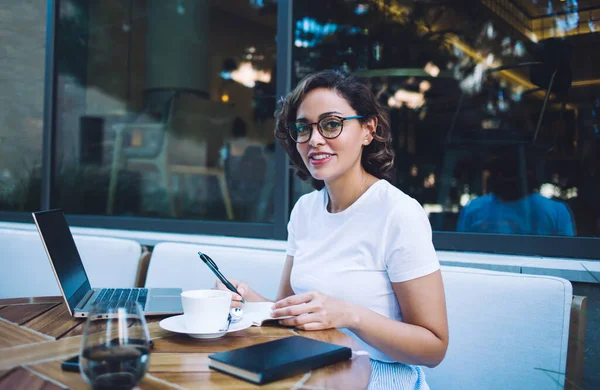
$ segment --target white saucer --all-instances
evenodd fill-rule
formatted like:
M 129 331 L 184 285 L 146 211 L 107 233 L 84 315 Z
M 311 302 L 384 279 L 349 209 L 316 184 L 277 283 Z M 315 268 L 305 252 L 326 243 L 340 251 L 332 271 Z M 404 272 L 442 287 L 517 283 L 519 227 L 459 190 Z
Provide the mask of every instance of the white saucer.
M 212 339 L 219 338 L 228 333 L 239 331 L 252 327 L 252 321 L 242 318 L 239 322 L 231 324 L 228 331 L 224 331 L 213 333 L 189 333 L 185 326 L 184 319 L 184 315 L 178 315 L 172 317 L 166 318 L 160 321 L 159 325 L 162 329 L 173 332 L 178 333 L 188 334 L 190 337 L 202 339 Z

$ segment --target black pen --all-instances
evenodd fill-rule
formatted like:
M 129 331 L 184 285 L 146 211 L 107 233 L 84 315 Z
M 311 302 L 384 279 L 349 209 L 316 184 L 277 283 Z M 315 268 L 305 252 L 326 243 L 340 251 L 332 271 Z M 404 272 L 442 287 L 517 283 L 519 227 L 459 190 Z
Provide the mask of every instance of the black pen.
M 199 251 L 198 255 L 209 268 L 226 287 L 231 291 L 241 296 L 241 303 L 245 303 L 245 300 L 237 290 L 225 277 L 219 270 L 217 266 L 211 258 L 207 255 Z

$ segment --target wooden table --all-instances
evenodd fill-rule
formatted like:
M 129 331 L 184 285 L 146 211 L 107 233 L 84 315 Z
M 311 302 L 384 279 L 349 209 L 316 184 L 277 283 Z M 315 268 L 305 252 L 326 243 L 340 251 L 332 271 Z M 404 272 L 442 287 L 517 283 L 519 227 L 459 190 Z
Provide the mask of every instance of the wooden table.
M 337 330 L 306 332 L 275 326 L 252 327 L 246 330 L 232 333 L 218 340 L 198 340 L 164 331 L 158 325 L 159 318 L 150 317 L 148 327 L 155 346 L 152 352 L 149 371 L 139 385 L 140 389 L 179 389 L 183 388 L 220 389 L 365 389 L 368 383 L 371 368 L 368 356 L 355 356 L 351 360 L 262 386 L 256 386 L 208 368 L 208 354 L 269 341 L 298 334 L 307 337 L 356 348 L 352 338 Z M 85 389 L 89 388 L 79 373 L 63 372 L 59 366 L 62 361 L 77 354 L 80 348 L 83 320 L 72 318 L 68 313 L 61 297 L 0 299 L 0 389 L 38 389 L 51 390 L 64 388 Z

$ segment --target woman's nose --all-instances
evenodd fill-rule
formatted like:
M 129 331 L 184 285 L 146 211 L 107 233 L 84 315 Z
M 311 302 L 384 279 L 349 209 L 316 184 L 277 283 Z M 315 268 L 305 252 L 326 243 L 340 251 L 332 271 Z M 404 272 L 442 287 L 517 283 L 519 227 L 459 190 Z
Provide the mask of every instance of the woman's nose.
M 321 145 L 325 143 L 325 139 L 324 138 L 321 134 L 318 129 L 318 124 L 315 123 L 311 125 L 314 127 L 312 128 L 311 135 L 309 140 L 309 144 L 314 147 L 314 146 Z

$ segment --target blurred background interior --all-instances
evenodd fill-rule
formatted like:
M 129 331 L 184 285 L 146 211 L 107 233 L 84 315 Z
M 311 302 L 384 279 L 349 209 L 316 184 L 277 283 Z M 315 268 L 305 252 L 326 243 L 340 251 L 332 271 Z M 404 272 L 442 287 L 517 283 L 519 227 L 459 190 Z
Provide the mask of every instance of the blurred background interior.
M 277 25 L 278 2 L 270 0 L 60 0 L 57 20 L 54 113 L 55 139 L 52 202 L 67 213 L 229 221 L 272 222 L 275 181 L 273 119 L 276 102 L 277 29 L 292 30 L 292 85 L 309 72 L 329 68 L 348 70 L 365 77 L 391 116 L 396 162 L 396 185 L 423 205 L 435 230 L 513 234 L 600 236 L 600 209 L 597 203 L 600 191 L 600 1 L 594 0 L 300 0 L 293 2 L 292 25 Z M 43 93 L 45 1 L 27 2 L 8 0 L 0 25 L 6 39 L 0 59 L 0 210 L 33 211 L 40 207 Z M 290 202 L 312 189 L 307 184 L 293 178 Z

